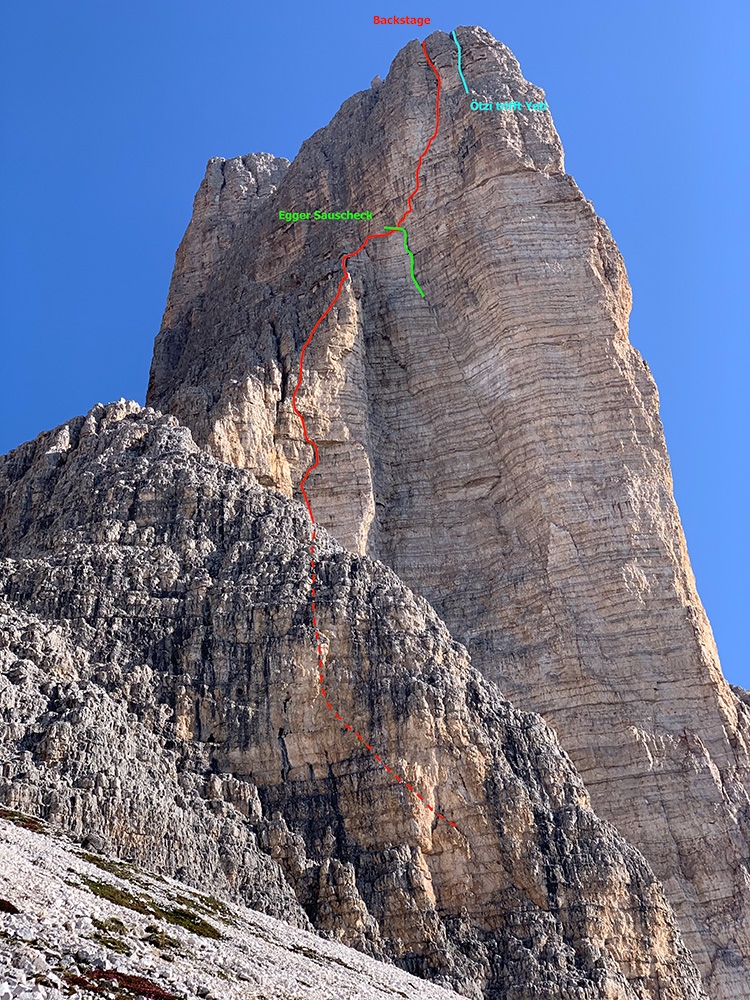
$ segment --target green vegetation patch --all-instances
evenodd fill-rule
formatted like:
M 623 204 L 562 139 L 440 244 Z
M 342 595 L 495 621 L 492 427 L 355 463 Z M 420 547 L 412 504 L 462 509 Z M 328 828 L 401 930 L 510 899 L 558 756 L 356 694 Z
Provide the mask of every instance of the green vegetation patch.
M 115 899 L 111 901 L 143 913 L 153 913 L 174 924 L 185 927 L 193 932 L 206 937 L 220 937 L 219 932 L 193 911 L 200 910 L 210 915 L 214 915 L 232 925 L 236 924 L 232 910 L 222 902 L 212 897 L 196 891 L 189 897 L 178 893 L 171 896 L 178 905 L 175 909 L 164 909 L 150 899 L 146 902 L 150 909 L 144 910 L 132 904 L 133 898 L 143 905 L 143 897 L 137 896 L 111 886 L 108 888 L 122 897 L 128 897 L 132 902 L 125 902 Z M 81 859 L 116 877 L 133 883 L 141 888 L 147 888 L 143 875 L 134 865 L 116 860 L 104 858 L 87 852 L 80 852 Z M 91 880 L 81 876 L 93 891 Z M 105 883 L 96 883 L 99 887 L 108 885 Z M 150 873 L 149 877 L 161 878 Z
M 137 881 L 136 876 L 136 870 L 129 864 L 115 860 L 103 858 L 88 852 L 81 852 L 79 855 L 81 859 L 93 865 L 106 872 L 127 881 Z
M 153 913 L 154 909 L 152 905 L 128 891 L 119 888 L 108 883 L 100 882 L 85 875 L 80 874 L 81 881 L 96 895 L 124 908 L 130 909 L 141 914 L 149 915 Z
M 159 915 L 168 922 L 183 927 L 191 932 L 207 938 L 220 939 L 222 936 L 216 928 L 201 917 L 188 910 L 177 908 L 167 910 L 160 910 Z
M 142 914 L 156 917 L 174 925 L 182 927 L 194 934 L 213 939 L 221 939 L 222 935 L 214 926 L 197 914 L 188 909 L 172 908 L 166 909 L 148 897 L 137 896 L 126 889 L 121 889 L 108 883 L 98 881 L 80 873 L 80 879 L 92 893 L 117 905 Z
M 221 901 L 196 891 L 191 898 L 178 894 L 173 895 L 174 900 L 183 906 L 190 907 L 191 906 L 218 917 L 231 925 L 236 925 L 235 915 L 231 909 Z
M 4 807 L 0 807 L 0 818 L 4 819 L 18 826 L 33 832 L 43 833 L 46 832 L 46 826 L 43 821 L 36 817 L 32 817 Z

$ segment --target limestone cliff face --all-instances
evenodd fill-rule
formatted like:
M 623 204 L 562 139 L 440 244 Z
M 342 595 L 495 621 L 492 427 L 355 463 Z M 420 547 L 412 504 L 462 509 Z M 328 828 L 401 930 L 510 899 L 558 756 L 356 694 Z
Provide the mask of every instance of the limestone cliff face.
M 437 31 L 426 43 L 443 81 L 440 132 L 422 168 L 422 185 L 407 224 L 424 299 L 414 290 L 400 238 L 374 241 L 348 266 L 352 277 L 309 349 L 300 404 L 322 456 L 309 487 L 318 520 L 351 551 L 379 558 L 433 604 L 479 668 L 521 706 L 543 712 L 586 781 L 596 809 L 641 848 L 666 886 L 687 940 L 715 1000 L 750 997 L 749 713 L 721 676 L 712 634 L 696 590 L 677 513 L 653 378 L 626 336 L 631 294 L 622 260 L 606 226 L 564 171 L 560 142 L 547 112 L 471 111 L 470 98 L 538 102 L 542 93 L 526 81 L 510 52 L 479 28 L 458 29 L 471 96 L 462 91 L 452 39 Z M 342 255 L 399 218 L 414 184 L 415 163 L 434 127 L 435 77 L 414 41 L 399 53 L 386 80 L 346 101 L 334 119 L 305 143 L 291 167 L 273 160 L 277 189 L 262 199 L 250 195 L 239 218 L 233 177 L 256 175 L 263 157 L 212 162 L 180 253 L 152 367 L 148 401 L 189 425 L 201 447 L 291 495 L 311 457 L 289 403 L 302 343 L 334 295 Z M 279 223 L 278 211 L 318 209 L 373 210 L 373 223 Z M 240 219 L 220 252 L 200 257 L 206 231 L 201 206 L 216 189 L 216 218 Z M 191 280 L 181 261 L 203 258 L 200 283 Z
M 385 565 L 346 551 L 320 531 L 317 589 L 329 621 L 324 649 L 327 695 L 388 762 L 458 827 L 440 821 L 331 716 L 320 693 L 308 606 L 309 523 L 303 506 L 257 484 L 253 476 L 204 454 L 176 420 L 124 402 L 95 410 L 9 454 L 0 464 L 0 591 L 3 601 L 0 697 L 4 727 L 0 801 L 75 833 L 96 851 L 110 849 L 151 869 L 238 899 L 474 997 L 598 1000 L 698 1000 L 705 997 L 661 887 L 638 851 L 592 812 L 582 781 L 541 717 L 516 710 L 477 672 L 425 600 L 414 596 Z

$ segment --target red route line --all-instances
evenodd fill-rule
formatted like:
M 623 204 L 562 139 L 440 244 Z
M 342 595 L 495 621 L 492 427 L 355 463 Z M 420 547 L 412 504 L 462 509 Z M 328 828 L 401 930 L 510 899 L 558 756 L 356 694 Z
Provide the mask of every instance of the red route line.
M 304 417 L 297 407 L 297 396 L 303 381 L 305 355 L 316 331 L 340 297 L 344 284 L 350 276 L 345 263 L 360 253 L 370 240 L 386 238 L 395 230 L 368 235 L 358 249 L 343 256 L 341 260 L 342 274 L 335 296 L 313 327 L 301 350 L 298 381 L 292 394 L 292 406 L 301 424 L 305 442 L 313 448 L 314 461 L 306 470 L 300 482 L 300 486 L 313 528 L 310 547 L 311 587 L 311 606 L 318 660 L 320 691 L 327 707 L 347 730 L 351 731 L 396 782 L 403 784 L 439 820 L 443 820 L 453 827 L 458 825 L 437 811 L 403 778 L 392 770 L 354 728 L 343 720 L 329 700 L 324 686 L 323 664 L 320 635 L 316 613 L 315 590 L 316 574 L 315 557 L 316 523 L 311 503 L 305 487 L 308 477 L 319 465 L 319 453 L 317 443 L 309 437 Z M 415 188 L 408 197 L 406 210 L 397 223 L 399 228 L 413 209 L 412 201 L 420 189 L 420 171 L 425 157 L 438 134 L 440 122 L 440 107 L 441 79 L 438 71 L 428 54 L 423 40 L 422 47 L 425 56 L 436 77 L 437 87 L 434 131 L 420 157 L 415 172 Z

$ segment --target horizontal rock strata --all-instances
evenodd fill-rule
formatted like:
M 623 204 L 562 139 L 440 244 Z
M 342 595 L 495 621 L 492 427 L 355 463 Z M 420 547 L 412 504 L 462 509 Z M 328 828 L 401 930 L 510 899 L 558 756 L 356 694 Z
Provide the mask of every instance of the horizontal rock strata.
M 300 405 L 320 449 L 320 465 L 308 482 L 317 519 L 350 550 L 379 558 L 433 605 L 482 670 L 518 705 L 538 711 L 554 726 L 591 792 L 594 806 L 644 852 L 665 886 L 714 1000 L 750 999 L 749 715 L 722 678 L 711 631 L 697 593 L 676 508 L 653 378 L 626 335 L 631 295 L 623 262 L 607 227 L 564 170 L 562 148 L 548 112 L 527 109 L 544 95 L 524 79 L 512 54 L 480 28 L 458 28 L 470 96 L 459 80 L 453 39 L 438 31 L 425 42 L 443 80 L 440 131 L 422 166 L 421 187 L 406 223 L 423 299 L 412 284 L 400 236 L 371 242 L 349 265 L 351 279 L 309 348 Z M 302 343 L 334 296 L 342 256 L 401 217 L 414 184 L 415 165 L 434 127 L 436 80 L 417 42 L 411 42 L 397 55 L 387 79 L 346 101 L 330 124 L 305 142 L 291 167 L 262 155 L 211 163 L 180 251 L 161 332 L 156 341 L 148 401 L 189 425 L 201 447 L 291 495 L 311 457 L 289 403 Z M 280 223 L 279 210 L 372 209 L 373 223 Z M 218 253 L 202 249 L 225 218 L 234 227 Z M 520 102 L 516 111 L 472 110 L 471 102 Z M 257 196 L 250 180 L 263 168 L 276 186 Z M 250 191 L 239 218 L 236 197 L 238 183 Z
M 592 812 L 581 780 L 541 717 L 515 710 L 471 665 L 433 610 L 382 564 L 348 552 L 319 531 L 318 599 L 327 619 L 324 653 L 327 695 L 394 769 L 457 824 L 449 827 L 392 777 L 330 713 L 319 689 L 308 601 L 309 521 L 302 505 L 258 485 L 253 476 L 202 453 L 175 419 L 122 402 L 92 412 L 14 451 L 0 464 L 0 595 L 3 599 L 1 704 L 5 726 L 0 801 L 66 829 L 89 845 L 273 913 L 471 997 L 601 1000 L 697 1000 L 704 995 L 660 885 L 640 854 Z

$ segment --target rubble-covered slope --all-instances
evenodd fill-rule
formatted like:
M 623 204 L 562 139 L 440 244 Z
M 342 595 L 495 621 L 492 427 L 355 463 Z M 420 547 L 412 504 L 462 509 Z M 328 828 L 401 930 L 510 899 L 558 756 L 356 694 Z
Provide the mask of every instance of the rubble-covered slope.
M 388 764 L 458 826 L 448 826 L 392 777 L 332 715 L 321 696 L 309 611 L 309 520 L 301 505 L 259 485 L 251 474 L 203 454 L 175 419 L 123 402 L 100 408 L 17 449 L 0 464 L 0 593 L 5 601 L 2 623 L 3 803 L 58 825 L 90 845 L 308 927 L 473 998 L 679 1000 L 703 995 L 660 885 L 639 853 L 591 811 L 585 787 L 548 727 L 538 716 L 517 711 L 475 671 L 434 611 L 383 565 L 350 553 L 318 532 L 317 601 L 323 624 L 327 696 Z
M 333 996 L 352 1000 L 450 1000 L 455 994 L 343 946 L 264 915 L 116 859 L 81 850 L 34 818 L 0 809 L 0 1000 L 61 1000 L 72 995 L 87 1000 L 103 996 L 157 1000 L 330 1000 Z

